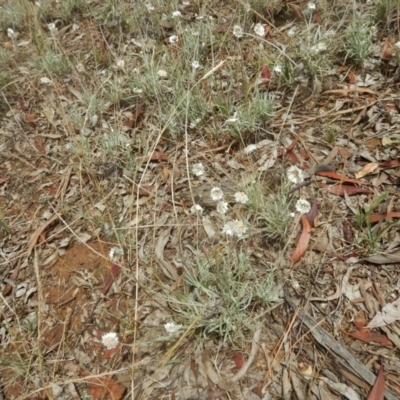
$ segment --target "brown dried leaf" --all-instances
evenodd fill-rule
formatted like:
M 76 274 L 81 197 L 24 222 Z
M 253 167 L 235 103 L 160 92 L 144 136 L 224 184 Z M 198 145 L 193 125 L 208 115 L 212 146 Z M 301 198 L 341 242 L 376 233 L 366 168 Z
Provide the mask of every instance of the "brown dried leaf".
M 297 261 L 302 257 L 306 250 L 308 246 L 311 237 L 312 229 L 306 216 L 304 214 L 301 219 L 303 228 L 295 250 L 290 259 L 293 263 Z
M 107 277 L 106 281 L 101 291 L 102 295 L 106 295 L 113 283 L 117 277 L 121 269 L 120 265 L 116 263 L 112 263 L 111 267 L 110 268 L 110 272 Z
M 292 9 L 295 13 L 298 18 L 302 21 L 304 20 L 304 15 L 303 15 L 301 7 L 297 5 L 293 4 L 289 4 Z
M 363 177 L 371 173 L 376 170 L 379 166 L 379 163 L 375 162 L 371 163 L 369 163 L 364 166 L 361 170 L 355 173 L 355 177 L 358 179 Z
M 116 381 L 109 377 L 101 377 L 97 378 L 90 378 L 88 383 L 87 392 L 96 399 L 113 400 L 120 400 L 122 397 L 126 389 L 120 384 Z
M 150 158 L 151 161 L 167 161 L 168 163 L 169 159 L 168 156 L 163 152 L 161 151 L 154 151 Z
M 175 268 L 169 262 L 164 259 L 164 249 L 169 240 L 171 228 L 167 228 L 159 234 L 159 238 L 155 248 L 155 255 L 156 259 L 164 274 L 171 279 L 175 281 L 178 279 L 178 274 Z
M 385 380 L 383 366 L 382 364 L 379 370 L 378 375 L 374 384 L 373 388 L 370 393 L 367 399 L 368 400 L 384 400 L 385 388 Z
M 27 252 L 27 256 L 28 258 L 33 249 L 36 245 L 38 241 L 38 240 L 47 227 L 51 225 L 54 221 L 58 219 L 58 214 L 54 214 L 51 218 L 40 226 L 33 235 L 28 247 Z
M 371 191 L 367 189 L 355 187 L 356 186 L 344 185 L 329 185 L 321 183 L 318 183 L 317 186 L 321 188 L 325 188 L 331 193 L 336 195 L 343 196 L 345 195 L 345 193 L 350 196 L 352 195 L 361 194 L 367 194 L 371 193 Z

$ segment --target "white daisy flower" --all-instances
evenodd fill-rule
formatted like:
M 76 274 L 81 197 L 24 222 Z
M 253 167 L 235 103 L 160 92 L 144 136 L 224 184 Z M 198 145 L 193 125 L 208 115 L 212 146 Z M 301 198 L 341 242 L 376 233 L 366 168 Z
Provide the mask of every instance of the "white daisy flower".
M 233 35 L 237 38 L 242 38 L 243 36 L 243 28 L 239 25 L 234 25 L 233 30 Z
M 202 163 L 197 163 L 192 166 L 192 172 L 195 176 L 199 177 L 203 177 L 201 176 L 205 175 L 205 171 L 204 167 Z
M 102 344 L 109 350 L 114 348 L 119 344 L 119 340 L 117 334 L 114 332 L 109 332 L 109 333 L 102 335 Z
M 294 27 L 291 27 L 287 34 L 289 37 L 293 37 L 297 34 L 298 28 L 296 26 L 292 26 Z
M 239 237 L 243 236 L 247 231 L 247 228 L 243 222 L 244 221 L 238 220 L 236 220 L 232 222 L 234 222 L 234 226 L 235 234 Z
M 83 63 L 78 63 L 76 66 L 77 71 L 82 73 L 83 72 L 85 71 L 85 67 Z
M 258 36 L 263 37 L 265 36 L 265 24 L 257 23 L 254 28 L 254 31 Z
M 201 118 L 198 118 L 193 121 L 191 121 L 189 127 L 192 129 L 196 128 L 199 123 L 201 122 Z
M 164 323 L 164 327 L 167 332 L 172 334 L 177 332 L 182 329 L 182 325 L 180 324 L 175 324 L 174 322 L 170 322 L 165 324 Z
M 228 203 L 223 201 L 219 201 L 216 208 L 217 212 L 223 215 L 226 214 L 226 213 L 228 209 Z
M 243 192 L 236 192 L 234 195 L 235 200 L 237 203 L 246 204 L 249 200 L 248 196 Z
M 173 11 L 172 14 L 172 15 L 174 18 L 181 17 L 182 15 L 180 11 L 178 9 L 177 11 Z
M 150 3 L 146 3 L 146 5 L 145 5 L 147 9 L 148 12 L 154 11 L 155 9 L 155 7 Z
M 282 71 L 282 66 L 278 64 L 274 66 L 273 70 L 275 73 L 280 74 Z
M 124 254 L 124 250 L 118 247 L 112 247 L 109 252 L 109 258 L 114 261 L 118 261 Z
M 158 70 L 157 73 L 158 77 L 163 78 L 167 78 L 168 76 L 168 75 L 167 71 L 166 71 L 162 69 L 160 70 Z
M 229 222 L 224 225 L 222 232 L 229 236 L 233 236 L 235 235 L 239 237 L 243 236 L 246 233 L 247 229 L 243 221 L 238 220 L 234 220 Z
M 196 70 L 197 69 L 201 67 L 200 63 L 199 62 L 199 61 L 194 60 L 191 65 L 192 65 L 192 68 Z
M 7 34 L 8 38 L 10 38 L 12 40 L 17 40 L 19 36 L 19 33 L 14 31 L 12 28 L 7 28 Z
M 116 61 L 116 67 L 120 69 L 123 69 L 125 67 L 125 63 L 123 59 L 120 59 Z
M 311 2 L 310 1 L 307 5 L 307 8 L 312 11 L 316 9 L 316 7 L 315 3 Z
M 200 213 L 200 215 L 203 211 L 203 207 L 198 204 L 195 204 L 191 207 L 190 212 L 193 214 Z
M 287 177 L 289 181 L 293 183 L 298 184 L 304 181 L 304 175 L 302 171 L 298 167 L 293 165 L 294 166 L 289 167 L 287 171 Z
M 49 30 L 49 31 L 53 33 L 58 31 L 58 30 L 55 23 L 49 23 L 47 26 Z
M 229 236 L 233 236 L 235 234 L 233 221 L 229 221 L 231 222 L 226 223 L 223 228 L 221 232 Z
M 326 51 L 327 49 L 327 47 L 325 43 L 320 42 L 320 43 L 317 44 L 311 47 L 311 51 L 314 53 L 322 53 Z
M 221 200 L 223 198 L 224 194 L 222 190 L 218 187 L 213 187 L 211 190 L 210 195 L 212 199 L 212 200 L 217 201 Z
M 296 203 L 296 209 L 299 213 L 304 214 L 308 213 L 310 211 L 311 207 L 310 203 L 307 200 L 303 199 L 299 199 Z
M 177 35 L 173 35 L 171 36 L 170 36 L 168 40 L 169 40 L 169 43 L 173 44 L 177 43 L 179 39 Z

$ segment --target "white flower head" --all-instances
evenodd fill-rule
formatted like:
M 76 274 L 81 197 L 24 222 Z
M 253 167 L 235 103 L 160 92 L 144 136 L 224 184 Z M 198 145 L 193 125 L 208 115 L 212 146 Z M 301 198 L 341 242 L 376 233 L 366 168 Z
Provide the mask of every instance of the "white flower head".
M 308 10 L 314 11 L 316 8 L 316 4 L 312 2 L 309 2 L 307 5 Z
M 167 78 L 168 76 L 168 75 L 167 71 L 166 71 L 162 69 L 160 70 L 158 70 L 157 73 L 158 77 L 161 78 Z
M 140 94 L 144 91 L 143 90 L 139 88 L 133 88 L 133 93 Z
M 58 30 L 55 23 L 49 23 L 47 26 L 50 32 L 53 33 L 57 32 Z
M 201 118 L 198 118 L 193 121 L 191 121 L 189 127 L 192 129 L 196 128 L 199 123 L 201 122 Z
M 321 42 L 311 47 L 311 51 L 316 54 L 323 53 L 327 50 L 327 47 L 325 43 Z
M 395 43 L 394 46 L 398 49 L 400 49 L 400 41 L 399 41 Z
M 202 206 L 198 204 L 195 204 L 191 207 L 190 212 L 193 214 L 199 213 L 200 215 L 203 211 L 203 207 Z
M 265 24 L 257 23 L 254 28 L 254 31 L 258 36 L 263 37 L 265 36 Z
M 278 64 L 274 66 L 273 71 L 277 74 L 283 73 L 282 72 L 282 66 L 279 64 Z
M 168 40 L 169 40 L 169 43 L 174 44 L 176 44 L 177 43 L 179 39 L 177 35 L 174 35 L 170 36 Z
M 213 187 L 211 190 L 210 195 L 212 199 L 212 200 L 217 201 L 221 200 L 223 198 L 224 194 L 222 190 L 218 187 Z
M 235 200 L 237 203 L 246 204 L 249 200 L 248 196 L 243 192 L 236 192 L 234 195 Z
M 195 176 L 200 177 L 201 177 L 205 175 L 205 171 L 204 167 L 202 163 L 197 163 L 192 166 L 192 172 Z
M 19 33 L 14 31 L 12 28 L 7 28 L 7 34 L 8 38 L 10 38 L 12 40 L 17 40 L 19 36 Z
M 182 325 L 180 324 L 175 324 L 174 322 L 171 322 L 164 324 L 164 327 L 167 332 L 172 334 L 175 333 L 179 332 L 182 328 Z
M 304 214 L 308 213 L 310 211 L 311 207 L 310 203 L 307 200 L 303 199 L 299 199 L 296 203 L 296 209 L 299 213 Z
M 102 335 L 102 344 L 109 350 L 114 348 L 119 344 L 119 340 L 117 334 L 114 332 L 109 332 L 109 333 Z
M 112 247 L 109 252 L 109 258 L 114 261 L 117 261 L 123 256 L 124 252 L 122 248 L 116 247 Z
M 118 59 L 116 62 L 116 67 L 119 69 L 124 69 L 125 65 L 125 61 L 122 59 Z
M 148 12 L 154 11 L 155 9 L 155 7 L 150 3 L 146 3 L 146 5 L 145 5 L 147 9 Z
M 178 10 L 172 12 L 172 16 L 175 18 L 181 17 L 182 15 L 180 11 Z
M 257 150 L 257 145 L 253 144 L 251 144 L 247 146 L 244 150 L 245 155 L 246 154 L 249 154 Z
M 77 71 L 81 73 L 84 72 L 85 72 L 85 67 L 83 63 L 78 63 L 76 66 Z
M 217 212 L 221 214 L 221 215 L 225 215 L 228 209 L 228 203 L 223 201 L 219 201 L 216 208 Z
M 302 171 L 298 167 L 293 165 L 294 166 L 289 167 L 287 171 L 287 177 L 289 181 L 293 183 L 298 184 L 304 181 L 304 175 Z
M 224 225 L 222 232 L 229 236 L 233 236 L 235 235 L 239 237 L 241 237 L 246 233 L 247 229 L 247 228 L 243 222 L 244 221 L 239 220 L 235 220 L 229 222 Z
M 296 34 L 298 30 L 299 29 L 295 26 L 294 26 L 292 27 L 291 27 L 287 34 L 290 37 L 294 37 Z
M 199 62 L 199 61 L 194 60 L 191 65 L 192 65 L 192 68 L 196 70 L 197 69 L 201 67 L 200 63 Z
M 243 28 L 239 25 L 234 25 L 233 30 L 233 35 L 237 38 L 239 39 L 243 37 Z

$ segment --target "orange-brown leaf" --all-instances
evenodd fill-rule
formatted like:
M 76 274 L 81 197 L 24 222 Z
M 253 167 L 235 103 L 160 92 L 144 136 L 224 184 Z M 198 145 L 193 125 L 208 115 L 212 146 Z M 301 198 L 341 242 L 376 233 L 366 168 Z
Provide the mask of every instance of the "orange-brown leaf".
M 382 334 L 379 332 L 373 332 L 367 328 L 360 328 L 358 332 L 347 333 L 347 335 L 364 342 L 367 343 L 374 343 L 379 344 L 383 346 L 393 346 L 393 343 L 388 339 L 386 335 Z
M 345 182 L 363 185 L 371 185 L 371 184 L 365 181 L 358 179 L 347 178 L 346 176 L 338 174 L 336 172 L 327 170 L 329 171 L 319 171 L 315 173 L 320 176 L 324 176 L 329 178 Z
M 304 16 L 301 9 L 298 5 L 292 4 L 290 4 L 290 6 L 293 10 L 298 18 L 303 21 L 304 20 Z
M 125 392 L 125 388 L 120 384 L 111 378 L 109 377 L 102 377 L 98 378 L 91 378 L 88 383 L 87 392 L 96 399 L 111 400 L 120 400 Z
M 108 275 L 105 283 L 101 291 L 101 292 L 104 296 L 108 291 L 113 283 L 117 277 L 121 269 L 120 265 L 116 263 L 112 263 L 109 274 Z
M 242 368 L 245 362 L 245 360 L 243 354 L 244 353 L 238 352 L 232 356 L 232 360 L 234 361 L 237 368 L 239 371 Z
M 315 23 L 321 25 L 322 23 L 322 19 L 320 15 L 320 12 L 317 10 L 315 10 L 313 14 L 313 18 Z
M 139 104 L 135 110 L 135 112 L 132 117 L 132 118 L 127 121 L 124 122 L 124 126 L 125 126 L 130 129 L 132 129 L 136 127 L 143 112 L 143 106 Z
M 261 74 L 262 78 L 268 81 L 270 81 L 271 77 L 271 72 L 269 67 L 265 65 L 262 68 Z
M 150 159 L 152 161 L 169 161 L 168 157 L 164 152 L 160 151 L 154 151 Z
M 303 255 L 305 252 L 307 248 L 310 241 L 312 230 L 312 228 L 309 223 L 306 216 L 304 214 L 301 219 L 302 221 L 302 231 L 295 250 L 291 257 L 291 261 L 294 262 L 298 261 Z
M 374 386 L 371 391 L 367 399 L 368 400 L 384 400 L 385 382 L 384 372 L 383 369 L 383 365 L 381 365 Z
M 344 196 L 345 193 L 350 196 L 352 195 L 361 194 L 367 194 L 371 193 L 371 191 L 367 189 L 357 187 L 348 185 L 329 185 L 321 183 L 318 183 L 317 186 L 321 188 L 325 188 L 331 193 L 340 196 Z
M 383 218 L 386 220 L 390 218 L 399 218 L 400 216 L 400 212 L 390 212 L 385 215 L 381 215 L 379 214 L 370 216 L 369 221 L 370 223 L 374 223 L 378 222 Z

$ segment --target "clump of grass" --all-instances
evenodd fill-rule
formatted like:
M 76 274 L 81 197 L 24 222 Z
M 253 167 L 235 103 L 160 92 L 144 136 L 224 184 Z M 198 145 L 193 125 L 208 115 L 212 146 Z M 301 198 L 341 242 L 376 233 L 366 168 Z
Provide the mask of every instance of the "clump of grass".
M 373 224 L 371 221 L 371 216 L 376 212 L 376 208 L 384 203 L 388 196 L 388 192 L 386 192 L 374 199 L 372 203 L 359 206 L 359 211 L 354 218 L 359 229 L 358 242 L 365 248 L 367 248 L 367 253 L 373 253 L 377 249 L 379 241 L 383 234 L 392 224 L 388 224 L 386 220 L 382 225 L 381 223 Z
M 262 181 L 255 181 L 246 192 L 250 200 L 247 205 L 249 213 L 248 218 L 254 221 L 255 225 L 261 230 L 261 235 L 271 242 L 274 241 L 280 243 L 286 240 L 288 233 L 288 228 L 293 218 L 290 209 L 292 203 L 292 199 L 288 194 L 288 189 L 285 185 L 281 185 L 275 193 L 266 194 L 265 185 Z
M 369 23 L 368 23 L 359 16 L 355 18 L 348 28 L 347 33 L 347 39 L 345 44 L 345 48 L 348 58 L 358 66 L 363 67 L 371 51 L 372 40 L 373 38 L 373 31 Z
M 225 254 L 216 254 L 212 257 L 207 257 L 203 254 L 197 253 L 192 262 L 187 261 L 183 285 L 181 290 L 168 295 L 168 300 L 176 315 L 174 319 L 187 326 L 191 325 L 196 329 L 201 330 L 205 338 L 216 333 L 225 343 L 233 343 L 244 336 L 248 331 L 252 331 L 256 328 L 255 313 L 267 309 L 273 297 L 272 290 L 274 273 L 273 269 L 267 272 L 267 276 L 262 280 L 255 274 L 254 267 L 245 252 L 231 250 Z
M 266 124 L 273 116 L 274 104 L 274 98 L 263 92 L 256 91 L 248 100 L 240 105 L 232 118 L 228 122 L 228 130 L 232 137 L 244 139 L 251 135 L 261 136 L 265 132 Z
M 59 54 L 51 50 L 48 50 L 39 58 L 38 63 L 39 70 L 44 73 L 45 73 L 59 77 L 63 75 L 68 72 L 69 68 L 68 60 L 61 54 Z

